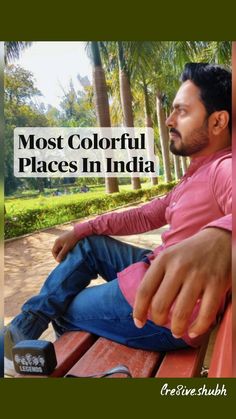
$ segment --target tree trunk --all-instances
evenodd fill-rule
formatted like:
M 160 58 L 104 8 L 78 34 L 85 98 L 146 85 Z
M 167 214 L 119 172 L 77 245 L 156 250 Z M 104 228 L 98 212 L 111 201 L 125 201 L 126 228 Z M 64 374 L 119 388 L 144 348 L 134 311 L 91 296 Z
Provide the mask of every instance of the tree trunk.
M 174 164 L 175 174 L 175 180 L 179 180 L 181 177 L 181 167 L 180 160 L 179 156 L 173 155 Z
M 171 174 L 170 164 L 169 147 L 169 141 L 168 132 L 166 128 L 165 121 L 165 113 L 159 96 L 157 93 L 156 100 L 157 116 L 158 122 L 160 139 L 162 154 L 164 170 L 164 174 L 165 182 L 169 183 L 172 179 Z
M 96 113 L 98 122 L 100 127 L 111 127 L 109 104 L 104 69 L 103 71 L 101 60 L 98 43 L 96 42 L 91 42 L 91 46 L 93 61 L 93 80 L 95 103 Z M 117 178 L 111 177 L 105 177 L 106 193 L 110 193 L 119 192 L 119 187 Z
M 181 157 L 181 161 L 182 175 L 184 175 L 186 173 L 188 165 L 187 162 L 187 158 L 185 157 Z
M 37 178 L 37 187 L 40 193 L 44 193 L 44 179 L 42 178 Z
M 134 127 L 134 122 L 132 106 L 132 96 L 130 84 L 128 75 L 125 66 L 125 62 L 123 54 L 123 48 L 121 42 L 118 42 L 119 69 L 120 94 L 123 117 L 124 126 L 129 127 Z M 134 190 L 141 189 L 141 183 L 139 177 L 131 177 L 132 189 Z
M 144 90 L 145 109 L 145 126 L 153 128 L 153 122 L 151 116 L 150 106 L 148 93 L 147 86 L 144 81 L 143 91 Z M 151 177 L 151 184 L 154 186 L 158 184 L 158 178 L 156 177 Z M 154 144 L 154 149 L 155 147 L 155 142 Z

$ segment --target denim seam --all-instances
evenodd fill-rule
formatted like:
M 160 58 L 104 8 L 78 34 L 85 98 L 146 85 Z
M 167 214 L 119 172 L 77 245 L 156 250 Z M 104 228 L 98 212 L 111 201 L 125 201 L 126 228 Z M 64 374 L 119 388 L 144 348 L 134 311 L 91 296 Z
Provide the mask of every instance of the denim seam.
M 75 320 L 78 321 L 97 320 L 116 321 L 118 322 L 122 320 L 129 320 L 131 316 L 130 313 L 128 316 L 122 317 L 103 317 L 93 316 L 76 318 Z M 70 319 L 66 319 L 66 321 L 70 321 Z

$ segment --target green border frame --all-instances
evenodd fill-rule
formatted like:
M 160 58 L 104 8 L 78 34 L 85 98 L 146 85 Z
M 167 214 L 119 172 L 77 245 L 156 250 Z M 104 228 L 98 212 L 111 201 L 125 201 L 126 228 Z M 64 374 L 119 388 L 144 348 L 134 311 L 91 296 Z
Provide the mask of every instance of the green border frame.
M 231 2 L 225 1 L 221 4 L 203 1 L 194 2 L 183 0 L 179 2 L 159 4 L 149 1 L 142 3 L 119 0 L 116 4 L 107 1 L 94 4 L 74 2 L 52 4 L 43 0 L 35 5 L 32 1 L 20 2 L 16 5 L 11 4 L 11 8 L 5 5 L 1 6 L 0 40 L 62 40 L 126 40 L 236 40 L 235 17 Z M 0 379 L 1 409 L 11 415 L 23 415 L 31 418 L 39 412 L 47 416 L 51 410 L 53 417 L 59 413 L 65 417 L 87 415 L 85 416 L 99 415 L 111 417 L 115 414 L 122 417 L 139 415 L 144 418 L 153 413 L 154 417 L 171 413 L 183 417 L 186 413 L 191 419 L 196 411 L 197 416 L 205 415 L 209 408 L 209 415 L 229 415 L 230 406 L 234 407 L 234 398 L 236 387 L 235 379 L 200 379 L 126 379 L 100 380 L 86 379 L 70 380 L 59 379 L 55 380 L 35 379 Z M 182 396 L 166 397 L 160 396 L 160 389 L 167 381 L 170 387 L 182 384 L 190 388 L 202 386 L 205 382 L 208 388 L 225 384 L 228 393 L 227 397 L 189 397 Z
M 80 2 L 69 0 L 65 3 L 52 3 L 42 0 L 37 5 L 33 5 L 32 1 L 24 0 L 9 7 L 9 3 L 5 2 L 1 7 L 0 40 L 78 40 L 161 40 L 236 40 L 235 17 L 232 8 L 232 2 L 228 0 L 218 4 L 212 1 L 200 0 L 196 2 L 188 0 L 161 2 L 147 0 L 144 4 L 133 1 L 121 0 L 115 3 L 107 0 L 102 0 L 96 3 Z

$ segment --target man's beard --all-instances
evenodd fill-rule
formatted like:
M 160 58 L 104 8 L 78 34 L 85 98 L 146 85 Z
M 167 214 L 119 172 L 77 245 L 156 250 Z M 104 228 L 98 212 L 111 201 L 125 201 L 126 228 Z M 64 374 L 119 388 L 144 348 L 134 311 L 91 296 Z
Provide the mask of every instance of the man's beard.
M 174 154 L 180 156 L 190 156 L 204 149 L 209 144 L 209 140 L 208 131 L 206 126 L 205 123 L 203 127 L 193 130 L 191 134 L 183 141 L 181 137 L 180 136 L 178 140 L 175 141 L 173 140 L 170 141 L 170 151 Z M 176 141 L 177 141 L 178 142 L 178 146 L 176 146 Z

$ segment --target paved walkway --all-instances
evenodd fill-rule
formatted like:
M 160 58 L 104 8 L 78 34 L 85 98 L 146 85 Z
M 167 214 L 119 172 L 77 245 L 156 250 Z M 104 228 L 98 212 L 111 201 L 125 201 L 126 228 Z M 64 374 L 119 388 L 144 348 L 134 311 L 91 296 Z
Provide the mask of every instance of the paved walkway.
M 22 305 L 26 300 L 37 293 L 40 289 L 45 279 L 50 272 L 57 264 L 51 254 L 51 249 L 56 238 L 65 231 L 71 230 L 72 224 L 62 225 L 39 232 L 14 240 L 6 242 L 5 247 L 5 283 L 4 287 L 5 311 L 5 322 L 6 324 L 19 312 Z M 126 236 L 119 237 L 119 239 L 137 246 L 151 248 L 156 247 L 161 241 L 161 235 L 165 228 L 138 235 Z M 49 340 L 54 340 L 54 335 L 50 327 L 42 337 Z M 93 281 L 91 285 L 98 284 L 103 282 L 102 278 Z

